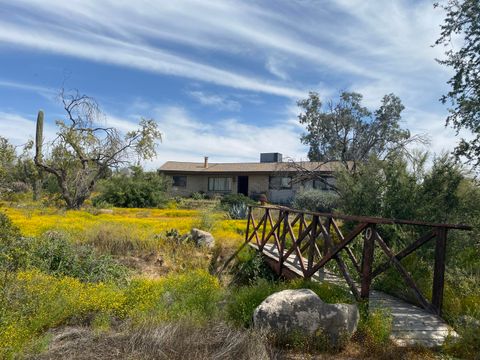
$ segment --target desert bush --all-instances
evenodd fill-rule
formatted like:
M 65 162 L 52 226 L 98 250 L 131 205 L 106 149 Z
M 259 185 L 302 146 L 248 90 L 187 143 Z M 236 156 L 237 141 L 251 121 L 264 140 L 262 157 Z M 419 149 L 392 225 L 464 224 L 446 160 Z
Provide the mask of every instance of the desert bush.
M 173 320 L 186 317 L 192 320 L 204 321 L 213 317 L 217 309 L 217 303 L 221 295 L 221 289 L 217 279 L 206 272 L 201 270 L 196 270 L 182 274 L 173 274 L 161 279 L 152 279 L 140 278 L 132 279 L 131 283 L 126 292 L 126 308 L 127 315 L 138 321 L 148 320 L 154 322 Z
M 193 193 L 192 193 L 190 197 L 194 200 L 202 200 L 207 199 L 207 197 L 205 193 L 199 192 L 195 192 Z
M 305 189 L 307 190 L 302 190 L 296 193 L 292 204 L 294 208 L 298 209 L 321 212 L 332 212 L 338 205 L 338 195 L 333 192 L 314 189 Z
M 443 351 L 448 354 L 459 358 L 476 360 L 480 359 L 480 339 L 479 335 L 480 331 L 480 320 L 470 316 L 465 316 L 461 319 L 458 319 L 455 328 L 460 338 L 448 337 L 443 347 Z
M 247 247 L 245 248 L 238 254 L 237 259 L 231 270 L 232 276 L 232 284 L 239 286 L 246 285 L 251 285 L 257 283 L 260 279 L 264 279 L 268 281 L 274 281 L 278 277 L 263 260 L 261 254 L 254 250 Z
M 118 263 L 108 255 L 98 255 L 91 246 L 82 244 L 74 244 L 70 241 L 62 234 L 58 232 L 47 232 L 39 239 L 32 244 L 32 254 L 34 258 L 33 265 L 43 271 L 56 276 L 68 276 L 76 278 L 86 282 L 108 282 L 125 283 L 128 273 L 128 269 Z
M 255 204 L 255 201 L 246 196 L 242 194 L 228 194 L 223 196 L 220 200 L 220 204 L 224 210 L 228 210 L 231 206 L 236 205 L 242 204 L 251 205 Z
M 192 227 L 200 229 L 206 231 L 211 232 L 214 228 L 217 222 L 217 220 L 214 213 L 208 209 L 204 209 L 199 212 L 199 214 L 197 218 L 192 225 Z
M 361 309 L 361 318 L 355 336 L 356 339 L 374 352 L 378 352 L 391 343 L 390 336 L 392 328 L 392 317 L 387 310 L 374 310 L 367 313 L 366 309 Z
M 105 181 L 99 186 L 100 194 L 93 199 L 93 204 L 97 206 L 102 206 L 102 204 L 107 203 L 118 207 L 135 208 L 158 207 L 165 206 L 168 200 L 166 193 L 168 185 L 168 181 L 164 177 L 154 173 L 147 173 L 137 170 L 132 176 L 122 175 L 117 175 Z
M 84 242 L 90 244 L 100 251 L 114 255 L 127 255 L 133 253 L 138 253 L 150 251 L 156 251 L 158 248 L 158 241 L 155 240 L 153 236 L 145 236 L 140 229 L 129 226 L 125 224 L 102 222 L 89 229 L 86 229 L 83 234 Z
M 78 322 L 93 313 L 103 312 L 110 313 L 119 313 L 123 306 L 124 300 L 123 293 L 113 285 L 83 283 L 77 279 L 66 277 L 59 278 L 35 271 L 18 272 L 15 276 L 15 281 L 9 285 L 0 301 L 0 352 L 0 358 L 5 359 L 13 358 L 14 354 L 18 353 L 27 342 L 42 331 L 74 320 Z

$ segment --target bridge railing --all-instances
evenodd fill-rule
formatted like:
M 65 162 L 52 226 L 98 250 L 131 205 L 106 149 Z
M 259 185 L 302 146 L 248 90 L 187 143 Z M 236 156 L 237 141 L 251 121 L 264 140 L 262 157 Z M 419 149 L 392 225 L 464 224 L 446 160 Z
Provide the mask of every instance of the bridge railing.
M 276 272 L 281 275 L 286 269 L 285 263 L 294 261 L 300 268 L 304 278 L 310 278 L 331 261 L 335 261 L 341 274 L 349 286 L 358 301 L 368 301 L 372 280 L 391 267 L 395 268 L 412 292 L 420 305 L 429 312 L 440 315 L 442 307 L 444 283 L 447 239 L 448 230 L 471 230 L 470 226 L 459 224 L 445 224 L 416 221 L 345 215 L 304 211 L 276 206 L 249 206 L 245 243 L 253 244 L 260 251 L 266 250 L 277 254 Z M 427 299 L 400 260 L 411 254 L 429 241 L 435 241 L 434 269 L 431 301 Z M 418 226 L 425 229 L 424 233 L 399 252 L 394 252 L 388 243 L 380 236 L 377 226 L 390 224 Z M 374 253 L 376 248 L 380 248 L 387 257 L 386 261 L 373 267 Z M 351 247 L 352 242 L 362 242 L 361 258 L 357 259 Z M 348 232 L 342 232 L 341 225 L 346 222 L 353 224 Z M 358 273 L 359 284 L 350 274 L 349 269 Z M 344 255 L 353 265 L 348 267 L 345 262 Z

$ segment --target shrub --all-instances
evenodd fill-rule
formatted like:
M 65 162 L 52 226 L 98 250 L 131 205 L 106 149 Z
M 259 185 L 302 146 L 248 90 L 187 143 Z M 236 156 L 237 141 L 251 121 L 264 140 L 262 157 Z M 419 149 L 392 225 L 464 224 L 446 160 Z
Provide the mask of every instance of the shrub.
M 373 351 L 378 352 L 383 348 L 390 344 L 390 336 L 392 328 L 392 316 L 385 310 L 377 310 L 371 311 L 368 315 L 362 308 L 361 315 L 361 319 L 358 326 L 357 332 L 355 336 L 359 340 Z
M 261 254 L 254 250 L 249 248 L 245 248 L 237 256 L 237 261 L 233 267 L 231 272 L 233 275 L 232 284 L 239 285 L 251 285 L 257 282 L 261 279 L 272 281 L 277 278 L 276 274 L 271 269 L 263 260 Z
M 34 259 L 34 265 L 43 271 L 58 276 L 67 276 L 74 277 L 86 282 L 111 282 L 124 283 L 128 274 L 128 269 L 118 263 L 108 255 L 98 255 L 90 245 L 79 245 L 73 244 L 64 236 L 60 233 L 56 232 L 48 232 L 43 236 L 32 244 L 32 252 Z
M 58 326 L 74 318 L 81 321 L 93 313 L 120 313 L 124 302 L 124 296 L 115 286 L 103 284 L 85 284 L 76 279 L 69 277 L 57 278 L 50 275 L 42 274 L 36 270 L 16 273 L 14 282 L 5 290 L 5 294 L 0 300 L 0 348 L 0 358 L 4 359 L 13 358 L 31 338 L 47 328 Z
M 127 315 L 131 316 L 138 321 L 148 320 L 154 322 L 179 319 L 183 317 L 198 321 L 205 321 L 213 317 L 217 309 L 217 304 L 221 295 L 221 289 L 218 280 L 205 271 L 197 270 L 182 274 L 171 275 L 161 279 L 151 279 L 139 278 L 133 280 L 126 293 L 127 300 L 126 307 Z
M 216 223 L 216 220 L 214 214 L 212 214 L 212 211 L 206 210 L 202 210 L 194 223 L 193 222 L 192 227 L 200 229 L 206 231 L 212 231 Z
M 191 194 L 191 198 L 194 200 L 202 200 L 206 199 L 206 195 L 203 193 L 199 192 L 195 192 Z
M 223 196 L 220 201 L 220 203 L 223 209 L 228 211 L 228 209 L 235 205 L 240 205 L 242 204 L 251 205 L 255 204 L 255 201 L 254 201 L 248 197 L 242 194 L 230 194 Z
M 93 246 L 102 252 L 106 252 L 113 255 L 127 255 L 131 253 L 137 253 L 147 251 L 155 251 L 158 247 L 158 242 L 153 237 L 151 238 L 145 237 L 138 228 L 133 228 L 125 224 L 112 223 L 108 223 L 100 223 L 88 229 L 83 233 L 84 241 Z
M 137 170 L 132 176 L 122 175 L 117 175 L 103 182 L 102 186 L 100 186 L 100 195 L 93 199 L 94 206 L 100 206 L 106 203 L 119 207 L 134 208 L 159 207 L 166 205 L 168 199 L 166 193 L 168 182 L 165 178 L 154 173 L 147 173 Z
M 306 190 L 302 190 L 296 193 L 292 204 L 294 208 L 305 210 L 321 212 L 331 212 L 337 207 L 338 203 L 338 195 L 332 192 L 313 189 L 308 189 Z

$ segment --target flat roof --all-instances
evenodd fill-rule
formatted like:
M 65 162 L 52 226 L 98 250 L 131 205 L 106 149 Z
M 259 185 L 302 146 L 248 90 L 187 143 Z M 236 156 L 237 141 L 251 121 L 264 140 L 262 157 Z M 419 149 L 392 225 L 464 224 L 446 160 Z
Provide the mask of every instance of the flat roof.
M 300 167 L 308 171 L 328 172 L 332 172 L 340 166 L 341 166 L 338 161 L 326 162 L 299 162 L 293 163 L 289 162 L 249 163 L 209 163 L 206 169 L 203 162 L 186 162 L 168 161 L 159 168 L 159 171 L 164 172 L 211 173 L 261 173 L 284 172 L 298 172 Z

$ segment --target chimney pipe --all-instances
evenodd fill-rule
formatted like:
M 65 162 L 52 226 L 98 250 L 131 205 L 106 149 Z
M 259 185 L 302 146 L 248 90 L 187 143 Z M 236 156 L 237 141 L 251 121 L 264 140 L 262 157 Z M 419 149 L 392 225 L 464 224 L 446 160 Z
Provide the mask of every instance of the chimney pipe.
M 204 168 L 208 168 L 208 158 L 206 155 L 204 158 Z

